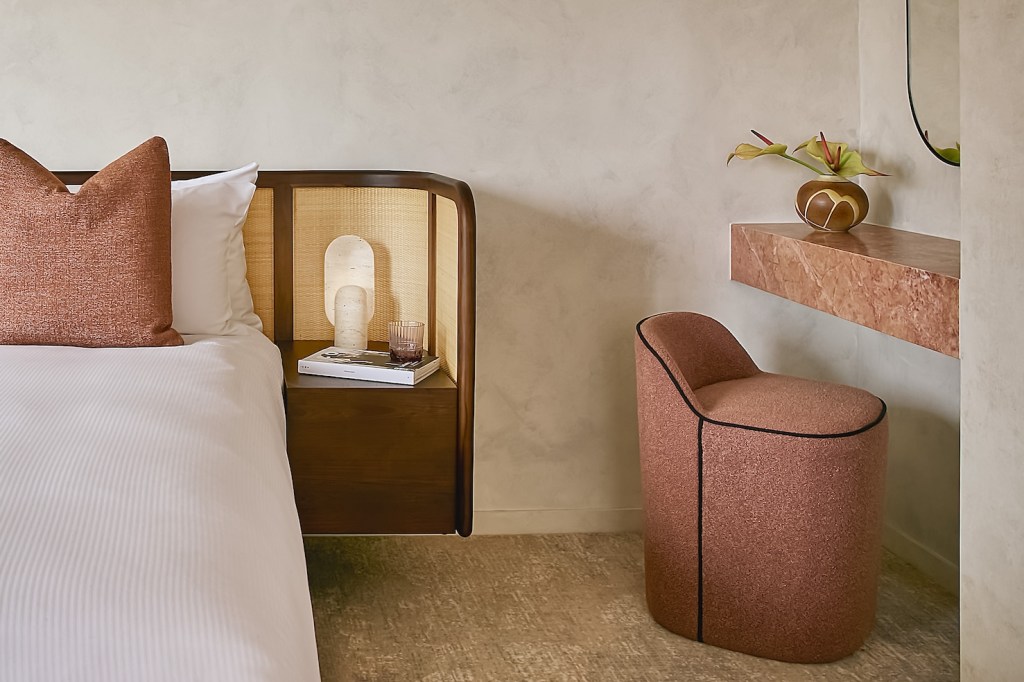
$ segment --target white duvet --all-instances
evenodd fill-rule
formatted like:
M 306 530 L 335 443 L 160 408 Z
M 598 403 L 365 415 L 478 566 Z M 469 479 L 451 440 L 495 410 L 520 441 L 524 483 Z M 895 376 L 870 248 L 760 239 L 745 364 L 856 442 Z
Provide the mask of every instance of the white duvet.
M 319 676 L 302 544 L 286 457 L 280 357 L 275 346 L 256 333 L 234 337 L 187 337 L 184 348 L 100 349 L 0 346 L 0 680 L 9 681 L 288 681 L 319 680 Z

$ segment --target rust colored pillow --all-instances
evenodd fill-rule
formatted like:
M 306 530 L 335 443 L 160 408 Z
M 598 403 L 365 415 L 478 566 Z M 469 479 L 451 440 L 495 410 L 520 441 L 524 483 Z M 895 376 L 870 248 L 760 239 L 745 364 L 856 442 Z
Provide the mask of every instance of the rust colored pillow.
M 180 336 L 172 327 L 170 240 L 170 172 L 166 141 L 155 137 L 105 167 L 72 195 L 59 179 L 18 148 L 0 139 L 0 344 L 64 345 L 94 347 L 173 346 L 183 344 Z

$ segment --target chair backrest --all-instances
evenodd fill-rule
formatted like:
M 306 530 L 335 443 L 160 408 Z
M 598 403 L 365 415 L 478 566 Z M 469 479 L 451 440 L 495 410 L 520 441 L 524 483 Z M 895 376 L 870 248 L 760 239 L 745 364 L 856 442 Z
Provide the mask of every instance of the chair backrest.
M 679 382 L 689 389 L 691 393 L 705 386 L 718 382 L 749 377 L 761 371 L 735 338 L 724 326 L 712 318 L 693 312 L 669 312 L 650 317 L 639 324 L 636 330 L 642 341 L 662 360 Z

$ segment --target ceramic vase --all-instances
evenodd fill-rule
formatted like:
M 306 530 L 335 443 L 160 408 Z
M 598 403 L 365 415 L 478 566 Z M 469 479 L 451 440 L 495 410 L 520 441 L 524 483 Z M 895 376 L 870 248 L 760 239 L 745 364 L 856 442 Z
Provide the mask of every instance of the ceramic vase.
M 816 180 L 809 181 L 798 189 L 795 205 L 796 212 L 805 223 L 814 229 L 829 232 L 844 232 L 859 224 L 866 217 L 869 206 L 868 197 L 862 188 L 854 182 L 834 176 L 822 175 Z

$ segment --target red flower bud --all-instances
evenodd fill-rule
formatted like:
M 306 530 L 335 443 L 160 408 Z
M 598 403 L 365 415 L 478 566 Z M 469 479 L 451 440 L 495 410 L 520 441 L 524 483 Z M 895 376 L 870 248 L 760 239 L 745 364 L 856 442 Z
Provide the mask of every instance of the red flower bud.
M 819 132 L 821 143 L 826 161 L 829 166 L 835 170 L 837 165 L 833 159 L 823 132 Z

